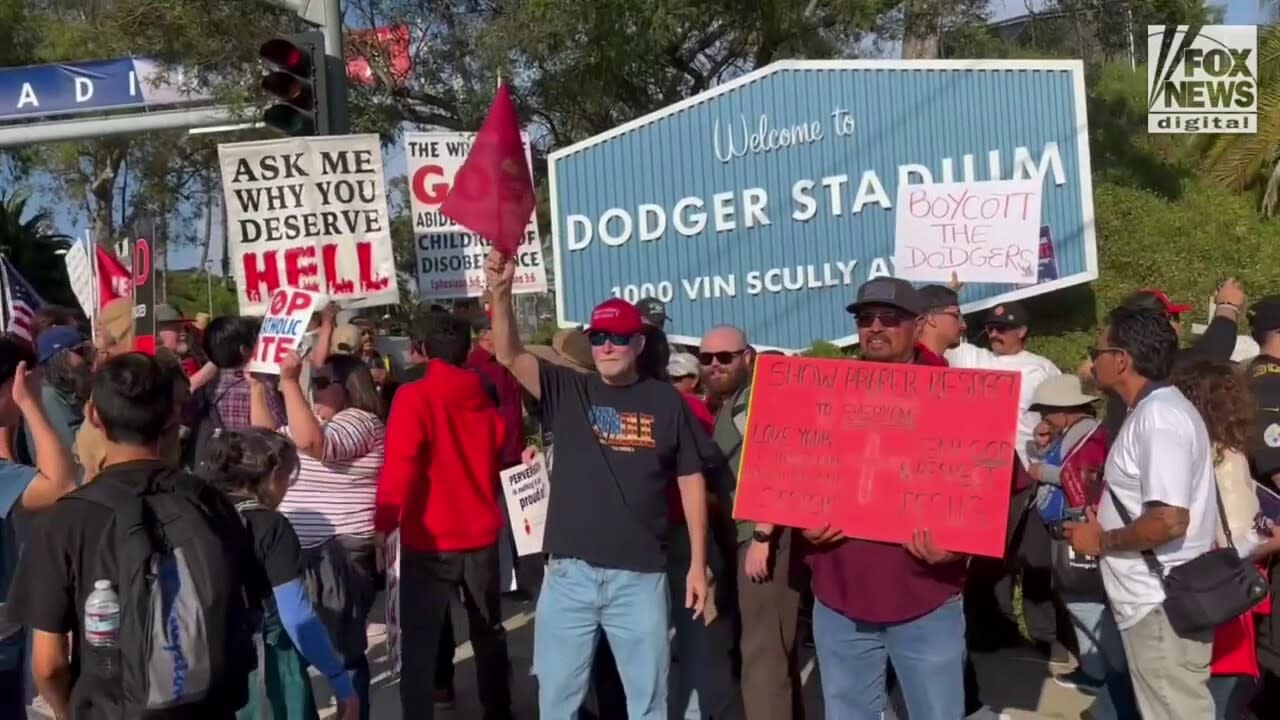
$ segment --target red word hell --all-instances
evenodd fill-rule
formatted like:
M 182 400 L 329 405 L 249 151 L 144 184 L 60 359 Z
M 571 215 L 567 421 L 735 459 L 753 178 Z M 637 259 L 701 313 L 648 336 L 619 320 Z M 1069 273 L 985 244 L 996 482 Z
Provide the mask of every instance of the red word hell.
M 411 190 L 414 196 L 419 202 L 429 205 L 439 205 L 443 203 L 450 191 L 450 183 L 444 180 L 444 169 L 437 165 L 423 165 L 413 175 L 411 181 Z
M 286 354 L 295 349 L 295 340 L 290 337 L 264 335 L 259 337 L 254 349 L 251 362 L 272 364 L 277 365 L 281 364 Z
M 246 253 L 242 259 L 245 282 L 245 296 L 252 302 L 261 302 L 263 297 L 270 297 L 279 287 L 286 286 L 312 290 L 318 289 L 318 271 L 315 245 L 282 250 L 269 250 Z M 356 242 L 358 274 L 356 279 L 342 276 L 339 271 L 337 256 L 339 247 L 334 245 L 323 246 L 322 259 L 327 285 L 325 292 L 334 299 L 359 293 L 370 293 L 385 290 L 391 283 L 390 277 L 375 277 L 373 262 L 372 243 Z
M 310 307 L 314 296 L 309 293 L 286 289 L 272 294 L 268 314 L 274 316 L 293 315 Z
M 1028 192 L 990 193 L 976 194 L 967 189 L 957 193 L 939 193 L 924 189 L 910 191 L 908 207 L 910 214 L 916 218 L 929 218 L 954 222 L 988 221 L 998 219 L 1025 219 L 1030 211 L 1030 204 L 1033 194 Z

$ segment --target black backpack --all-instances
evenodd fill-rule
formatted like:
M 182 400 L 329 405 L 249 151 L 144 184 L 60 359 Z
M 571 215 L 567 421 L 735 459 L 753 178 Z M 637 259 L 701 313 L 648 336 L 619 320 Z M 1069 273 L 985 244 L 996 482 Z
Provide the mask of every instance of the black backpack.
M 233 506 L 214 488 L 190 473 L 156 465 L 137 468 L 106 469 L 90 484 L 62 501 L 91 501 L 114 512 L 100 539 L 95 573 L 79 582 L 111 579 L 121 607 L 117 652 L 111 653 L 119 669 L 109 684 L 110 701 L 94 697 L 93 707 L 118 720 L 145 718 L 154 711 L 169 710 L 197 703 L 216 702 L 233 711 L 248 700 L 248 676 L 257 664 L 253 638 L 261 619 L 260 592 L 250 587 L 252 543 Z M 83 673 L 99 677 L 99 658 L 86 656 L 101 650 L 80 643 Z
M 192 393 L 186 413 L 191 423 L 189 433 L 184 439 L 182 445 L 182 464 L 192 472 L 199 474 L 206 459 L 210 440 L 225 426 L 216 405 L 222 396 L 238 383 L 232 385 L 215 397 L 213 393 L 219 382 L 215 381 L 206 384 Z M 248 382 L 242 378 L 241 382 Z

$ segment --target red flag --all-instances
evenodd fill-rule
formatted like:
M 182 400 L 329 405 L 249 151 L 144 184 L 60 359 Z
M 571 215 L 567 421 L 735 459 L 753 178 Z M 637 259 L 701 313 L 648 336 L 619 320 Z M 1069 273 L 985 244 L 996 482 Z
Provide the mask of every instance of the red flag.
M 454 184 L 440 209 L 441 213 L 489 241 L 495 249 L 507 256 L 514 255 L 534 210 L 535 197 L 516 110 L 507 86 L 504 82 L 499 88 L 492 105 L 465 161 L 455 176 Z
M 99 309 L 114 299 L 122 297 L 130 297 L 132 293 L 132 273 L 112 254 L 100 246 L 96 246 L 96 256 L 99 291 Z

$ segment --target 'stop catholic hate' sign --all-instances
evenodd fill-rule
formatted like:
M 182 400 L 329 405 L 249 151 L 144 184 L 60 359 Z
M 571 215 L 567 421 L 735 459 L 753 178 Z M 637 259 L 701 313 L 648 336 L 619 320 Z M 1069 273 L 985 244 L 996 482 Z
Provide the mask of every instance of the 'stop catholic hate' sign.
M 566 325 L 585 322 L 593 306 L 608 297 L 656 297 L 667 304 L 673 341 L 695 344 L 704 330 L 726 321 L 742 326 L 758 346 L 800 350 L 820 338 L 847 345 L 857 340 L 853 322 L 844 310 L 861 282 L 892 273 L 898 185 L 1037 178 L 1043 182 L 1042 221 L 1053 237 L 1058 276 L 1020 285 L 967 284 L 961 296 L 966 312 L 1094 280 L 1097 266 L 1082 63 L 1075 61 L 784 61 L 552 154 L 549 162 L 558 319 Z

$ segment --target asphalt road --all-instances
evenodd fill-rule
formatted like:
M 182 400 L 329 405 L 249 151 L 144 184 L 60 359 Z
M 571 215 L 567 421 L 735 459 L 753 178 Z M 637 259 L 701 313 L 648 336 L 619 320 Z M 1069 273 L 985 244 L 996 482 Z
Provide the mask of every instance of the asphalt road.
M 1076 720 L 1091 699 L 1074 691 L 1059 686 L 1052 680 L 1047 662 L 1029 651 L 1011 650 L 974 656 L 981 686 L 987 703 L 1012 720 L 1035 718 Z M 521 720 L 533 720 L 538 717 L 535 680 L 530 674 L 535 616 L 533 602 L 503 599 L 505 624 L 508 631 L 509 654 L 513 667 L 513 695 L 515 716 Z M 385 629 L 378 621 L 370 626 L 370 656 L 372 675 L 372 707 L 374 720 L 398 720 L 402 718 L 398 693 L 399 678 L 392 675 L 385 645 Z M 457 705 L 453 710 L 436 714 L 444 720 L 469 720 L 482 717 L 476 689 L 475 667 L 470 643 L 465 641 L 465 617 L 455 603 L 453 618 L 458 639 L 463 641 L 455 654 Z M 802 659 L 808 717 L 812 720 L 823 718 L 819 673 L 810 651 L 806 649 Z M 315 677 L 313 682 L 321 707 L 321 718 L 334 718 L 336 714 L 323 678 Z M 33 709 L 28 718 L 39 720 L 50 716 Z

